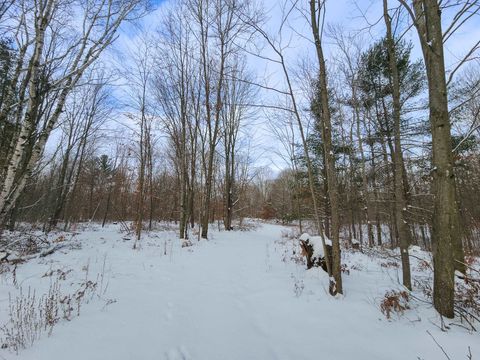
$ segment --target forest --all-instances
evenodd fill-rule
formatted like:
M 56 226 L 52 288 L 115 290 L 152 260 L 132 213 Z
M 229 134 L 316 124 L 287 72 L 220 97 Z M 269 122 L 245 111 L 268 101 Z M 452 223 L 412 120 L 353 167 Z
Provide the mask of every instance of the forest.
M 478 329 L 480 325 L 480 0 L 0 0 L 0 319 L 0 358 L 149 359 L 311 359 L 324 356 L 333 359 L 474 359 L 480 352 Z M 378 337 L 378 349 L 370 349 L 368 332 Z

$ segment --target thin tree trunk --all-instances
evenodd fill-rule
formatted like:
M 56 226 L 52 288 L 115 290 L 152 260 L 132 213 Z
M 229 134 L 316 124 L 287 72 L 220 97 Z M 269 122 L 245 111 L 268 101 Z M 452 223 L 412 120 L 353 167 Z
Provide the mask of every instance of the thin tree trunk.
M 320 34 L 319 25 L 317 21 L 317 10 L 315 0 L 310 0 L 310 7 L 311 23 L 315 44 L 319 66 L 319 88 L 321 99 L 322 127 L 325 156 L 325 165 L 326 169 L 331 213 L 332 251 L 332 274 L 335 280 L 335 290 L 332 292 L 343 294 L 341 270 L 341 254 L 339 236 L 340 219 L 338 197 L 338 192 L 335 165 L 335 157 L 333 152 L 332 139 L 332 130 L 331 117 L 329 105 L 327 79 L 327 74 Z M 324 4 L 320 0 L 318 10 L 320 12 Z
M 395 41 L 393 37 L 391 25 L 391 19 L 388 10 L 388 0 L 383 0 L 384 12 L 384 18 L 387 30 L 387 44 L 391 77 L 393 104 L 394 136 L 394 143 L 395 145 L 393 157 L 394 161 L 394 179 L 395 185 L 394 196 L 396 211 L 396 223 L 398 231 L 402 265 L 403 284 L 407 289 L 412 290 L 408 247 L 411 242 L 411 233 L 406 218 L 407 203 L 405 195 L 403 168 L 403 156 L 400 136 L 401 126 L 400 80 L 397 65 L 397 56 L 395 48 Z
M 373 227 L 372 223 L 373 219 L 372 212 L 372 205 L 370 199 L 370 195 L 368 187 L 368 182 L 365 165 L 366 161 L 363 148 L 363 142 L 360 129 L 360 115 L 358 107 L 356 92 L 356 87 L 354 84 L 352 87 L 353 100 L 355 105 L 356 129 L 356 133 L 358 140 L 359 150 L 361 158 L 360 161 L 360 167 L 362 180 L 363 192 L 363 196 L 365 204 L 364 210 L 365 216 L 367 223 L 367 229 L 369 246 L 373 246 L 374 242 Z

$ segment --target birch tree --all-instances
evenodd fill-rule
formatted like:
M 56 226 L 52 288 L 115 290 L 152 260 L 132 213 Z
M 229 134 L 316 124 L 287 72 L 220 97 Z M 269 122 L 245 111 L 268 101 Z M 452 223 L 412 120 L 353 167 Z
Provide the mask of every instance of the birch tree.
M 5 102 L 0 110 L 0 119 L 13 117 L 18 125 L 18 130 L 11 142 L 11 151 L 6 162 L 5 174 L 0 184 L 0 222 L 4 222 L 6 215 L 11 209 L 24 189 L 28 178 L 41 156 L 52 131 L 57 124 L 68 96 L 78 83 L 84 73 L 99 57 L 104 50 L 115 41 L 120 24 L 131 17 L 138 14 L 143 1 L 106 0 L 82 1 L 60 0 L 41 0 L 33 2 L 26 0 L 19 0 L 7 10 L 7 15 L 14 24 L 12 32 L 19 54 L 14 75 L 9 90 L 9 100 Z M 49 111 L 43 111 L 46 100 L 50 100 Z

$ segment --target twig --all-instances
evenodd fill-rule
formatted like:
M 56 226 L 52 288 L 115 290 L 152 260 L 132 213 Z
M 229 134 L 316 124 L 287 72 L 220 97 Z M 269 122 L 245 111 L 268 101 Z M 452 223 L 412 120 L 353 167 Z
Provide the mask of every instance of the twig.
M 438 343 L 431 333 L 427 330 L 426 332 L 427 332 L 436 344 L 442 351 L 447 359 L 450 360 L 451 360 L 451 359 L 440 344 Z

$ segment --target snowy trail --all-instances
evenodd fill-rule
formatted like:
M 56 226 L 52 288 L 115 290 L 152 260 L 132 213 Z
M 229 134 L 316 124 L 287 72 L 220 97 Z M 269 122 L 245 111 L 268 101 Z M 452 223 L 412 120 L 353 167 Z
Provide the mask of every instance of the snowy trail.
M 97 303 L 87 304 L 80 317 L 70 322 L 62 322 L 55 328 L 52 336 L 43 338 L 18 356 L 0 353 L 0 357 L 29 360 L 58 359 L 81 360 L 146 360 L 285 359 L 418 359 L 441 359 L 442 354 L 425 332 L 428 328 L 456 359 L 466 358 L 467 346 L 472 346 L 472 353 L 480 353 L 478 334 L 471 335 L 464 331 L 450 332 L 447 338 L 428 321 L 435 316 L 433 312 L 422 313 L 422 321 L 417 321 L 415 312 L 395 322 L 387 322 L 374 302 L 373 289 L 382 285 L 377 274 L 355 273 L 345 277 L 345 286 L 348 291 L 344 299 L 333 299 L 325 293 L 326 277 L 322 270 L 306 272 L 302 266 L 282 261 L 282 248 L 274 242 L 280 239 L 283 227 L 265 224 L 259 230 L 248 232 L 214 233 L 211 240 L 188 248 L 168 247 L 164 256 L 164 238 L 146 240 L 142 250 L 131 251 L 131 242 L 122 242 L 116 230 L 110 233 L 92 232 L 88 234 L 88 241 L 81 251 L 64 254 L 61 261 L 80 266 L 87 261 L 98 269 L 107 253 L 109 287 L 106 296 L 117 301 L 107 306 Z M 305 287 L 297 297 L 294 290 L 295 284 Z

